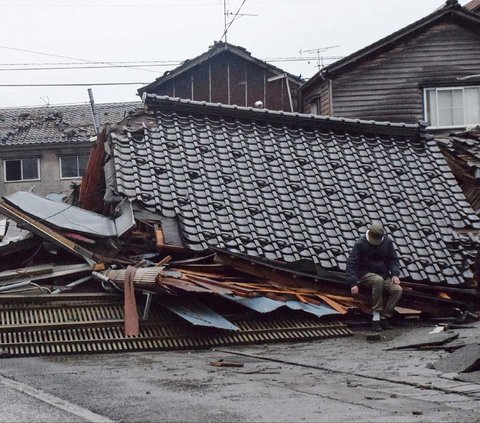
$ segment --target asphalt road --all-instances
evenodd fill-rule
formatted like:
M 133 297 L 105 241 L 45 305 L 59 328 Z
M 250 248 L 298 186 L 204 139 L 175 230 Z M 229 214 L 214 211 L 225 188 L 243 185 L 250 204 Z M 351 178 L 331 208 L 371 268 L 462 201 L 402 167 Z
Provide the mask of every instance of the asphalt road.
M 229 422 L 248 421 L 271 422 L 313 421 L 336 422 L 478 422 L 480 413 L 480 384 L 455 380 L 456 375 L 442 373 L 429 368 L 436 360 L 449 354 L 444 351 L 401 350 L 388 352 L 387 347 L 412 332 L 424 337 L 431 327 L 416 327 L 384 332 L 380 341 L 366 341 L 367 331 L 357 331 L 353 337 L 322 340 L 314 342 L 233 347 L 204 351 L 161 352 L 21 358 L 0 360 L 0 396 L 2 403 L 1 422 L 74 422 L 78 421 L 155 422 Z M 473 329 L 459 329 L 460 342 L 480 342 L 480 323 L 475 323 Z M 210 362 L 220 360 L 236 363 L 244 367 L 213 367 Z

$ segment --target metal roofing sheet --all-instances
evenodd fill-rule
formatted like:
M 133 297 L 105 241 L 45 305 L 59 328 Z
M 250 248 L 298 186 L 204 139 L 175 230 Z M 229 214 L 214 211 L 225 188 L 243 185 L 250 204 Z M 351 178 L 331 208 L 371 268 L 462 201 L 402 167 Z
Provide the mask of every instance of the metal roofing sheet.
M 237 303 L 260 313 L 268 313 L 276 310 L 282 307 L 287 307 L 293 310 L 302 310 L 307 313 L 320 317 L 327 315 L 341 314 L 329 306 L 325 305 L 318 305 L 308 304 L 297 301 L 290 300 L 285 302 L 279 301 L 264 297 L 249 298 L 232 295 L 223 295 L 224 298 Z
M 170 297 L 162 297 L 158 300 L 162 306 L 194 325 L 199 326 L 213 327 L 215 328 L 233 331 L 239 330 L 238 327 L 217 313 L 201 303 L 193 299 L 189 299 L 181 297 Z
M 256 297 L 254 298 L 242 297 L 234 295 L 222 295 L 222 297 L 226 299 L 237 303 L 248 308 L 261 313 L 268 313 L 273 311 L 285 305 L 285 303 L 264 297 Z
M 29 192 L 22 191 L 18 191 L 10 195 L 4 197 L 5 200 L 24 212 L 38 219 L 45 221 L 58 228 L 104 237 L 118 237 L 135 224 L 132 208 L 127 199 L 118 206 L 119 216 L 114 219 L 67 204 L 48 199 Z

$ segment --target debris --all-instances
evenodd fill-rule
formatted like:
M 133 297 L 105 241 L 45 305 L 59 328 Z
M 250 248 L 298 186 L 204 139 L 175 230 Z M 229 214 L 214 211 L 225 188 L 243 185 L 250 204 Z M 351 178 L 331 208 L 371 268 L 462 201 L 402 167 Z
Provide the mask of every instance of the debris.
M 448 330 L 449 329 L 445 327 L 447 326 L 440 325 L 436 325 L 434 329 L 429 332 L 429 334 L 433 334 L 442 332 L 446 330 Z
M 466 373 L 480 370 L 480 344 L 470 344 L 458 349 L 447 356 L 441 359 L 434 364 L 434 368 L 439 371 L 446 373 Z
M 458 338 L 459 334 L 453 331 L 443 331 L 439 333 L 419 333 L 417 332 L 409 334 L 404 335 L 396 339 L 388 346 L 387 350 L 403 349 L 412 348 L 418 348 L 428 346 L 433 346 L 442 345 L 447 343 Z
M 211 366 L 220 367 L 234 367 L 238 368 L 240 367 L 244 367 L 244 365 L 243 363 L 224 361 L 223 359 L 219 359 L 221 360 L 209 362 Z
M 7 219 L 0 219 L 0 241 L 2 241 L 6 234 L 8 229 L 9 223 Z
M 480 371 L 476 371 L 474 372 L 466 373 L 462 373 L 458 374 L 455 376 L 455 380 L 474 383 L 478 385 L 480 385 Z
M 372 333 L 374 334 L 367 334 L 366 337 L 367 341 L 380 341 L 382 338 L 381 334 L 377 333 Z

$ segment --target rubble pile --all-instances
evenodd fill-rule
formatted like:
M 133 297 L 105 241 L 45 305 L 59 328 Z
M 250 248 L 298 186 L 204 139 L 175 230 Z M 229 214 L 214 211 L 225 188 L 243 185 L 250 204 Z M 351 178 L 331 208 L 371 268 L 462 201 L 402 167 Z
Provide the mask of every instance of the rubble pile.
M 209 254 L 198 254 L 187 249 L 173 248 L 170 252 L 162 241 L 162 231 L 154 221 L 136 219 L 133 209 L 128 201 L 121 203 L 111 218 L 25 192 L 19 192 L 4 198 L 0 205 L 0 212 L 25 231 L 20 238 L 8 242 L 8 233 L 0 248 L 0 295 L 56 296 L 102 292 L 120 296 L 124 304 L 125 334 L 136 337 L 140 332 L 141 318 L 146 318 L 152 305 L 168 311 L 194 326 L 215 328 L 230 331 L 240 329 L 227 318 L 232 315 L 251 314 L 261 315 L 279 311 L 306 314 L 316 317 L 352 318 L 360 311 L 369 314 L 369 295 L 352 298 L 342 275 L 333 273 L 326 276 L 298 272 L 253 258 L 214 248 Z M 475 312 L 480 302 L 480 294 L 475 289 L 443 287 L 404 282 L 405 295 L 398 313 L 407 316 L 418 316 L 419 312 L 426 316 L 453 316 L 461 319 L 476 317 Z

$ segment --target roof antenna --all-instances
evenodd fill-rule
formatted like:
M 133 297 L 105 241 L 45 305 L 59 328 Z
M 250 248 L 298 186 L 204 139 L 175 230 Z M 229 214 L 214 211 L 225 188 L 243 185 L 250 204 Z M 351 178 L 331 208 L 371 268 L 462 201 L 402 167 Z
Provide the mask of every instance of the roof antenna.
M 233 23 L 236 20 L 243 16 L 257 16 L 259 15 L 253 14 L 241 14 L 239 13 L 246 1 L 247 0 L 243 0 L 243 1 L 238 9 L 236 13 L 229 12 L 227 8 L 227 0 L 223 0 L 224 12 L 224 32 L 220 40 L 224 39 L 224 42 L 227 43 L 227 34 L 230 27 Z M 229 21 L 228 20 L 228 16 L 229 16 L 233 14 L 233 18 Z
M 44 102 L 47 107 L 50 105 L 49 101 L 49 97 L 48 96 L 42 97 L 40 95 L 40 99 Z
M 324 66 L 324 57 L 319 55 L 321 52 L 334 48 L 341 47 L 338 45 L 334 46 L 322 47 L 321 48 L 305 50 L 300 50 L 298 54 L 302 55 L 302 53 L 316 53 L 317 57 L 317 66 L 320 71 Z

